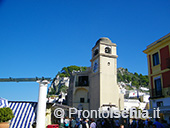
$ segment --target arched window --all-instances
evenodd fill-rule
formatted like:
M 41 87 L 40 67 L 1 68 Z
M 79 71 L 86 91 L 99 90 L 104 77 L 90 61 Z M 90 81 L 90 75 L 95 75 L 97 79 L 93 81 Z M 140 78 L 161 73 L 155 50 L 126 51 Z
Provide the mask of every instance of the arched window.
M 98 53 L 99 52 L 97 48 L 94 52 L 93 56 L 96 56 Z
M 107 53 L 111 54 L 111 48 L 107 47 L 105 49 L 105 53 Z

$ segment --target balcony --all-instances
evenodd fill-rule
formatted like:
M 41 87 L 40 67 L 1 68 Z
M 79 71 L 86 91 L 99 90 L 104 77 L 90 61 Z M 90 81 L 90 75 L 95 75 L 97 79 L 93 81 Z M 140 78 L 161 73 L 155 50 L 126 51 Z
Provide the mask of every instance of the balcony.
M 170 57 L 166 59 L 167 67 L 168 68 L 170 69 Z
M 152 99 L 164 97 L 162 93 L 162 90 L 159 90 L 154 89 L 150 90 L 150 99 Z

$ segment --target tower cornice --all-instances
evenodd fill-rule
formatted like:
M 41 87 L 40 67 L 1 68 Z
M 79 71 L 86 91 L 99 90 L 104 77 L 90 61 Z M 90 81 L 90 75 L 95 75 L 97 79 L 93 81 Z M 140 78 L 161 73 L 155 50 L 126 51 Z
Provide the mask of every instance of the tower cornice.
M 118 55 L 114 55 L 102 53 L 100 53 L 94 57 L 90 60 L 91 62 L 98 58 L 100 56 L 102 56 L 112 58 L 118 58 Z

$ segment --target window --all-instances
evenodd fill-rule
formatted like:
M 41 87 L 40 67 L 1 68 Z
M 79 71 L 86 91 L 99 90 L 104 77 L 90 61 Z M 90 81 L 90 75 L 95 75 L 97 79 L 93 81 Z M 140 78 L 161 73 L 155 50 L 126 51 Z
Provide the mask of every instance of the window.
M 159 56 L 158 52 L 154 54 L 153 55 L 153 66 L 155 66 L 159 64 Z
M 157 107 L 159 107 L 163 106 L 163 101 L 159 101 L 158 103 L 157 101 Z
M 84 103 L 84 98 L 80 98 L 80 103 Z
M 93 71 L 94 73 L 98 72 L 98 59 L 96 59 L 93 63 Z
M 161 82 L 161 78 L 157 78 L 154 80 L 155 86 L 155 92 L 156 96 L 161 96 L 162 94 L 162 89 Z
M 90 99 L 88 99 L 87 102 L 90 103 Z
M 88 80 L 88 76 L 79 76 L 78 79 L 78 86 L 89 86 Z
M 170 70 L 170 57 L 166 59 L 167 68 L 169 68 Z
M 97 48 L 94 52 L 93 56 L 96 56 L 98 53 L 99 52 Z
M 107 53 L 111 54 L 111 48 L 107 47 L 105 49 L 105 53 Z

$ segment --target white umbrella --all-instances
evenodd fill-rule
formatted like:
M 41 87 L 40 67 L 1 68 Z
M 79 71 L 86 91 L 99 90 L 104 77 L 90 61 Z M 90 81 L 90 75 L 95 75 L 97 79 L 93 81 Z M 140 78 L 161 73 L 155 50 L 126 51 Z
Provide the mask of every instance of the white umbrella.
M 0 108 L 7 107 L 9 107 L 8 100 L 4 99 L 5 98 L 0 98 Z

